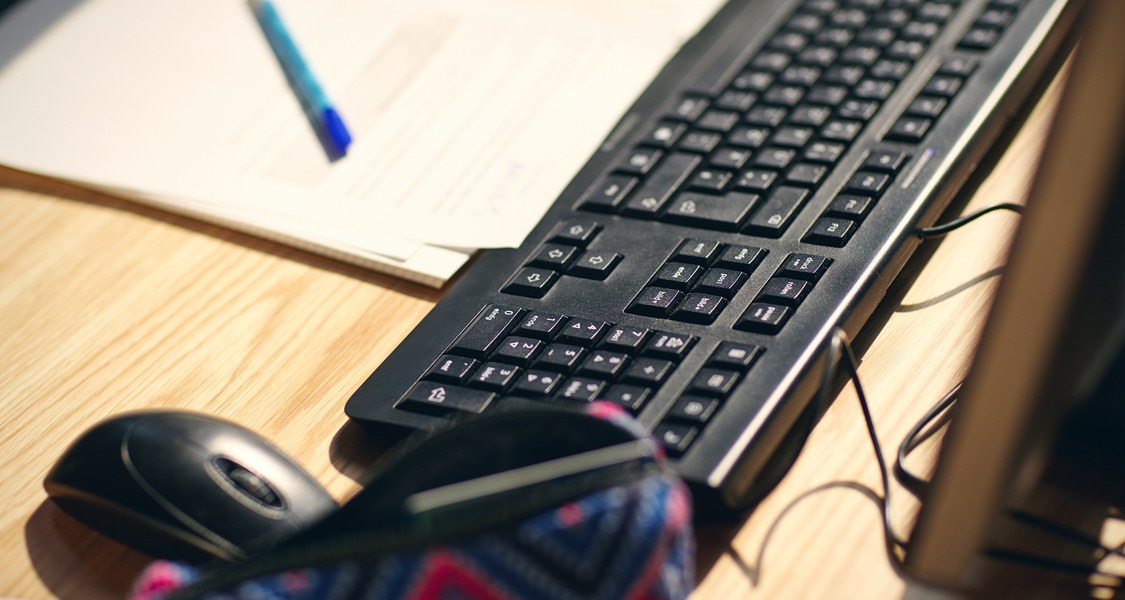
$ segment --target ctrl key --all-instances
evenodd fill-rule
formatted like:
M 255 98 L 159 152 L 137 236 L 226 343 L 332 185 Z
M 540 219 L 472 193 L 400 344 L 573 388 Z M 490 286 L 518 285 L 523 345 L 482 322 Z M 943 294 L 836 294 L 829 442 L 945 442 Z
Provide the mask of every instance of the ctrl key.
M 407 411 L 439 415 L 455 412 L 482 413 L 496 397 L 494 393 L 434 382 L 422 381 L 413 386 L 396 407 Z

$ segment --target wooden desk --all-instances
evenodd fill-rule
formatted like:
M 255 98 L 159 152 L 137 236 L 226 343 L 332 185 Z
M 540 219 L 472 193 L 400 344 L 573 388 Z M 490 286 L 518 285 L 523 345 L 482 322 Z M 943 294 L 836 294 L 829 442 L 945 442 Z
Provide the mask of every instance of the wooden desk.
M 284 247 L 55 182 L 5 170 L 0 173 L 0 366 L 0 597 L 120 598 L 148 558 L 90 532 L 55 508 L 42 490 L 42 477 L 73 438 L 99 420 L 127 410 L 158 407 L 195 410 L 230 419 L 264 435 L 296 458 L 340 500 L 357 490 L 355 479 L 379 448 L 342 414 L 346 398 L 440 298 L 440 292 L 342 265 Z M 791 473 L 735 533 L 701 530 L 698 598 L 900 597 L 909 585 L 892 571 L 884 554 L 876 504 L 850 486 L 878 487 L 878 476 L 857 405 L 849 387 L 825 415 Z M 964 373 L 1016 217 L 999 213 L 945 239 L 916 279 L 878 314 L 882 326 L 866 354 L 861 371 L 888 457 L 909 426 Z M 1050 101 L 1035 112 L 968 206 L 978 206 L 1021 198 L 1037 152 Z M 906 527 L 915 508 L 901 492 L 894 503 L 901 525 Z

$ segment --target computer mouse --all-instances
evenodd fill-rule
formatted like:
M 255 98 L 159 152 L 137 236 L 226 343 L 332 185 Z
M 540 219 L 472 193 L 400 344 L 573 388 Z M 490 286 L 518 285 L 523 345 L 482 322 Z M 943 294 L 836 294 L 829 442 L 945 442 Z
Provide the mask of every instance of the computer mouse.
M 197 562 L 214 558 L 230 561 L 240 559 L 276 544 L 338 507 L 317 481 L 280 450 L 256 434 L 236 424 L 205 415 L 184 412 L 162 411 L 127 414 L 105 420 L 85 432 L 62 454 L 43 482 L 48 495 L 64 512 L 105 535 L 160 558 Z

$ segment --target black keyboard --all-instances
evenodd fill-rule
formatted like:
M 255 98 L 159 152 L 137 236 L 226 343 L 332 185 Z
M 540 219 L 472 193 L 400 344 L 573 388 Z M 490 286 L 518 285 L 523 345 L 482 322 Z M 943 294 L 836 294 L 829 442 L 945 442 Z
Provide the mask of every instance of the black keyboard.
M 917 245 L 914 228 L 934 223 L 1010 120 L 1029 101 L 1066 49 L 1078 2 L 1056 0 L 733 0 L 664 68 L 518 249 L 486 251 L 346 404 L 347 415 L 363 424 L 393 430 L 432 429 L 448 416 L 484 413 L 496 407 L 607 400 L 625 407 L 650 427 L 701 501 L 741 507 L 754 498 L 764 470 L 819 388 L 826 342 L 836 326 L 857 335 Z

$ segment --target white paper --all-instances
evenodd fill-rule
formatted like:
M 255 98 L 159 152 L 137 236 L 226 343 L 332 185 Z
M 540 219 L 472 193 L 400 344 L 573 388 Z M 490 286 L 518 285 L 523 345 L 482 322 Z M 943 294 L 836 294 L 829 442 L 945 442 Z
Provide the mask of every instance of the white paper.
M 0 164 L 107 187 L 132 190 L 145 197 L 248 224 L 336 240 L 339 246 L 371 249 L 408 243 L 474 248 L 518 245 L 640 92 L 672 54 L 720 5 L 722 0 L 570 0 L 560 3 L 531 0 L 279 0 L 275 2 L 301 48 L 351 129 L 355 140 L 346 158 L 329 162 L 246 3 L 236 0 L 84 0 L 66 10 L 62 0 L 26 0 L 0 22 Z M 54 12 L 62 15 L 33 38 L 27 34 Z

